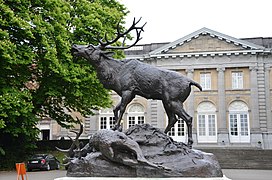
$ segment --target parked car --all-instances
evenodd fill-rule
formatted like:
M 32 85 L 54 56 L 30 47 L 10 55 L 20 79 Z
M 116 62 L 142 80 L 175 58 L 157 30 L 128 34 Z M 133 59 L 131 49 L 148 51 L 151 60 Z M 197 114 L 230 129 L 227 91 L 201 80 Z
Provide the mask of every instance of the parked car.
M 60 163 L 53 155 L 49 154 L 34 154 L 27 162 L 27 171 L 32 171 L 34 169 L 46 170 L 48 171 L 54 169 L 59 169 L 60 167 Z

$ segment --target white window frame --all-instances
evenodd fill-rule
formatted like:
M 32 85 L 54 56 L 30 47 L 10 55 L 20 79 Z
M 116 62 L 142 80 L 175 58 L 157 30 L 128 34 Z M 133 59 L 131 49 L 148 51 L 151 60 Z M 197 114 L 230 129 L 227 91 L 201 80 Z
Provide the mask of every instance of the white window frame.
M 145 123 L 144 116 L 143 114 L 131 113 L 128 115 L 128 119 L 127 123 L 128 121 L 127 125 L 128 123 L 128 128 L 136 124 L 143 124 Z M 134 123 L 131 123 L 132 122 Z
M 115 123 L 114 116 L 112 115 L 100 115 L 99 120 L 99 129 L 112 129 L 114 127 Z M 105 122 L 104 126 L 106 126 L 102 128 L 102 117 Z
M 201 143 L 216 143 L 217 141 L 217 123 L 216 114 L 206 113 L 199 113 L 197 117 L 198 117 L 197 121 L 197 125 L 198 129 L 197 128 L 198 142 Z M 204 120 L 203 127 L 202 127 L 200 122 L 201 118 L 199 117 L 204 117 Z M 203 129 L 201 131 L 201 128 L 205 128 Z
M 105 110 L 101 110 L 99 113 L 99 127 L 100 131 L 102 129 L 112 129 L 114 127 L 115 123 L 114 113 L 113 113 L 112 109 L 103 109 Z M 103 125 L 105 127 L 102 127 L 102 123 L 104 121 L 105 123 Z
M 201 85 L 203 90 L 211 90 L 211 74 L 210 72 L 206 72 L 204 73 L 200 73 L 200 85 Z
M 245 103 L 238 101 L 232 103 L 229 108 L 229 130 L 230 142 L 233 143 L 250 143 L 250 125 L 248 109 L 247 105 Z M 231 122 L 235 120 L 236 121 L 236 126 L 237 132 L 235 135 L 233 132 L 235 126 L 233 126 L 233 122 Z M 245 117 L 246 115 L 246 121 L 247 122 L 243 121 L 243 117 Z
M 243 89 L 243 72 L 241 71 L 233 71 L 232 74 L 232 89 Z
M 249 120 L 249 116 L 247 112 L 235 112 L 237 113 L 232 112 L 229 116 L 229 126 L 230 142 L 233 143 L 249 143 L 250 141 L 250 133 Z M 231 117 L 235 116 L 237 127 L 236 125 L 237 133 L 238 134 L 233 134 L 234 131 L 233 130 L 232 122 L 231 122 L 233 118 Z M 245 116 L 247 117 L 246 122 L 243 122 L 243 116 Z
M 181 119 L 177 117 L 178 121 L 175 124 L 170 130 L 168 133 L 169 136 L 172 137 L 173 140 L 179 142 L 185 142 L 183 143 L 187 142 L 187 126 L 185 122 Z M 166 115 L 167 118 L 166 119 L 168 123 L 168 118 Z
M 217 143 L 217 122 L 216 107 L 210 102 L 203 102 L 201 103 L 200 103 L 197 109 L 197 138 L 199 143 Z M 205 121 L 203 122 L 199 122 L 203 120 Z
M 134 125 L 137 124 L 144 124 L 145 122 L 145 115 L 144 108 L 141 104 L 137 103 L 138 104 L 131 104 L 133 105 L 129 106 L 128 110 L 127 119 L 127 128 L 129 128 Z

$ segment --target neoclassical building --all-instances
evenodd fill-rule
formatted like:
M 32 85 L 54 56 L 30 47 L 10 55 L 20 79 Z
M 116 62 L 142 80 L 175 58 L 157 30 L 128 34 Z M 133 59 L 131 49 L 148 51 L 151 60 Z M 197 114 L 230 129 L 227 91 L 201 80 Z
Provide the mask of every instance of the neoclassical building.
M 138 45 L 126 51 L 126 59 L 137 59 L 143 62 L 162 68 L 173 70 L 191 78 L 200 83 L 203 88 L 202 93 L 196 88 L 192 88 L 191 94 L 184 104 L 186 110 L 193 118 L 193 131 L 194 147 L 239 147 L 272 149 L 272 118 L 271 114 L 272 90 L 272 73 L 270 70 L 272 66 L 272 38 L 256 38 L 238 39 L 215 31 L 207 28 L 202 28 L 171 43 L 162 43 Z M 161 102 L 157 100 L 147 100 L 141 97 L 136 97 L 128 106 L 122 121 L 123 130 L 135 124 L 148 123 L 156 127 L 163 129 L 167 126 L 167 117 Z M 99 110 L 96 115 L 84 119 L 85 127 L 84 136 L 87 137 L 92 133 L 99 129 L 111 128 L 115 122 L 113 116 L 112 108 Z M 180 119 L 168 134 L 176 140 L 187 142 L 186 124 Z M 51 136 L 53 139 L 65 135 L 66 131 L 62 129 L 53 122 Z M 115 106 L 120 101 L 120 97 L 113 92 L 112 97 Z

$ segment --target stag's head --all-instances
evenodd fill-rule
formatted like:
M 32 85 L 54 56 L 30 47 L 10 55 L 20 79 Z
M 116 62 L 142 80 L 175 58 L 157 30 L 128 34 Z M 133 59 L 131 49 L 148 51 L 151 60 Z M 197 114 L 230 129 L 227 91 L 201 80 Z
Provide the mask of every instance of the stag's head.
M 102 52 L 99 48 L 91 44 L 89 45 L 73 45 L 72 47 L 72 51 L 73 55 L 85 58 L 85 59 L 93 61 L 98 60 L 101 52 Z
M 139 26 L 136 25 L 140 22 L 141 18 L 140 19 L 136 21 L 134 17 L 132 26 L 124 32 L 121 32 L 120 23 L 120 21 L 117 25 L 117 29 L 116 36 L 113 40 L 108 40 L 107 35 L 106 33 L 103 39 L 96 38 L 99 43 L 98 47 L 91 44 L 89 45 L 73 45 L 72 48 L 72 52 L 74 55 L 82 57 L 90 61 L 99 61 L 101 58 L 101 56 L 108 56 L 109 52 L 106 50 L 111 50 L 109 49 L 116 50 L 122 50 L 127 49 L 135 45 L 136 45 L 136 43 L 142 39 L 140 36 L 143 31 L 143 27 L 144 27 L 146 23 L 142 26 L 137 27 Z M 125 41 L 127 37 L 128 34 L 135 29 L 136 33 L 136 39 L 132 45 L 126 46 L 125 45 Z M 113 46 L 111 45 L 115 43 L 123 37 L 123 41 L 122 46 Z

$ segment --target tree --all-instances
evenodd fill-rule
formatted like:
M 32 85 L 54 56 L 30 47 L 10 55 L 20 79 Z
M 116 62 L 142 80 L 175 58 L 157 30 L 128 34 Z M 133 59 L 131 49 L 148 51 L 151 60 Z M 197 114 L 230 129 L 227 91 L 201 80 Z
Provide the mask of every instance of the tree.
M 121 24 L 125 23 L 123 20 L 127 12 L 124 6 L 119 3 L 115 0 L 0 0 L 0 102 L 0 158 L 4 153 L 7 158 L 11 156 L 10 151 L 11 149 L 17 153 L 16 157 L 24 153 L 28 148 L 32 148 L 31 142 L 37 138 L 38 131 L 35 127 L 40 117 L 50 117 L 57 121 L 61 126 L 68 126 L 75 121 L 66 110 L 79 112 L 83 115 L 90 115 L 99 108 L 108 106 L 111 101 L 107 92 L 96 78 L 96 74 L 92 67 L 83 60 L 79 59 L 74 59 L 70 52 L 71 45 L 75 43 L 78 44 L 96 44 L 97 36 L 100 35 L 99 39 L 107 32 L 109 37 L 114 35 L 116 25 L 121 20 Z M 18 151 L 18 145 L 20 145 L 21 152 Z M 120 57 L 120 52 L 116 55 Z

